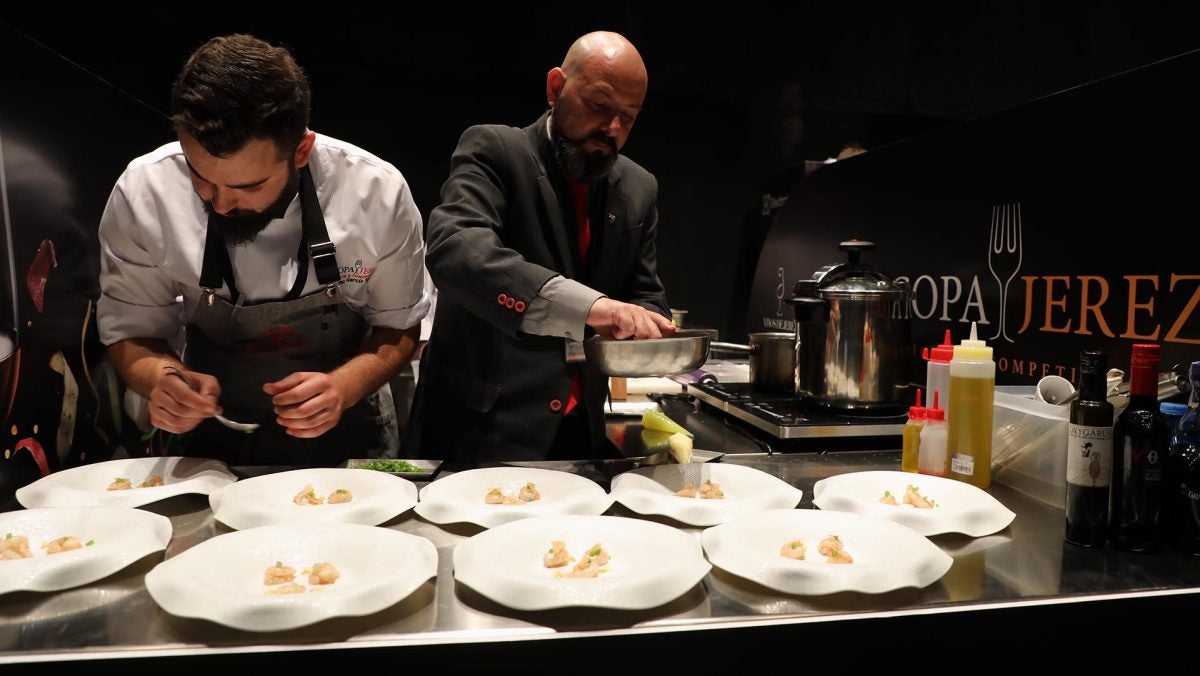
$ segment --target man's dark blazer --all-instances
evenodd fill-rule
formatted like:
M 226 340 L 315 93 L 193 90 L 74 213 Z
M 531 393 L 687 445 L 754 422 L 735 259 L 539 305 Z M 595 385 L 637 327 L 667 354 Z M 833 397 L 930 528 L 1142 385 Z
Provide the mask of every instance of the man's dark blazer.
M 564 338 L 529 335 L 518 331 L 526 308 L 546 282 L 561 273 L 613 299 L 631 302 L 669 317 L 664 291 L 656 273 L 657 183 L 651 174 L 622 155 L 607 176 L 592 185 L 589 202 L 590 242 L 587 265 L 580 265 L 575 207 L 554 158 L 544 116 L 525 129 L 496 125 L 475 126 L 465 130 L 451 159 L 451 172 L 441 191 L 442 203 L 431 214 L 427 228 L 427 265 L 439 293 L 432 334 L 422 359 L 405 452 L 415 457 L 446 458 L 467 461 L 545 459 L 567 404 L 574 366 L 564 362 Z M 605 437 L 602 405 L 607 393 L 607 378 L 585 365 L 580 369 L 593 450 L 603 447 Z M 589 457 L 592 449 L 580 449 L 578 457 Z

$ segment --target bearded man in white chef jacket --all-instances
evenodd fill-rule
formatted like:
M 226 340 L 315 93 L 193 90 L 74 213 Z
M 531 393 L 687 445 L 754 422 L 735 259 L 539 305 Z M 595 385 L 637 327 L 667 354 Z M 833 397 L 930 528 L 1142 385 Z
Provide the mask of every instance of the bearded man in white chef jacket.
M 351 457 L 394 457 L 398 440 L 388 380 L 410 360 L 429 301 L 424 289 L 422 221 L 404 178 L 394 166 L 353 145 L 308 130 L 310 94 L 306 76 L 288 51 L 245 34 L 211 39 L 192 54 L 173 85 L 170 114 L 179 139 L 132 161 L 118 180 L 104 212 L 99 231 L 102 257 L 98 326 L 110 360 L 130 388 L 147 399 L 151 424 L 175 435 L 167 446 L 170 453 L 219 458 L 231 464 L 333 466 Z

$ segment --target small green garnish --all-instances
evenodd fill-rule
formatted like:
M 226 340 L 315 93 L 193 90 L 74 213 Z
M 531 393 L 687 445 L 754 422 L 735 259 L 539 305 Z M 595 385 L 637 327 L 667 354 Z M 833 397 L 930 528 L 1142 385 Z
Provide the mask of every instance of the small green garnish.
M 555 550 L 552 548 L 548 550 L 548 553 L 554 553 Z
M 387 472 L 418 472 L 422 471 L 420 468 L 408 462 L 400 460 L 378 460 L 358 465 L 356 468 Z
M 114 483 L 128 483 L 131 481 L 127 478 L 123 478 L 119 477 L 114 479 Z
M 95 543 L 95 541 L 93 540 L 89 540 L 86 544 L 86 546 L 93 546 Z
M 790 544 L 791 549 L 796 549 L 800 547 L 802 543 L 799 541 L 795 541 Z
M 841 554 L 839 550 L 833 549 L 830 558 L 839 558 Z
M 13 536 L 11 532 L 10 532 L 6 534 L 5 539 L 12 539 Z
M 885 490 L 884 497 L 892 497 L 892 495 L 890 492 L 890 491 Z
M 335 490 L 335 493 L 342 494 L 343 494 L 350 492 L 346 489 L 340 489 L 340 488 Z

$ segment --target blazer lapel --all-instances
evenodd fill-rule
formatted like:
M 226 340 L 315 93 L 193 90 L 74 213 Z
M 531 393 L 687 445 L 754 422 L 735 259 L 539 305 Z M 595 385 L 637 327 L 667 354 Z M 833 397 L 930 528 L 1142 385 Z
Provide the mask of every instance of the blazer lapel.
M 621 177 L 618 169 L 614 167 L 608 178 L 602 206 L 591 210 L 593 220 L 592 227 L 594 232 L 602 228 L 603 232 L 600 250 L 591 252 L 589 264 L 595 282 L 600 285 L 603 274 L 611 267 L 606 262 L 613 260 L 620 245 L 625 229 L 631 225 L 625 222 L 625 205 L 619 198 L 620 192 L 616 189 Z
M 546 117 L 544 114 L 539 120 L 525 130 L 530 144 L 531 155 L 539 172 L 538 181 L 538 188 L 544 213 L 542 222 L 545 224 L 546 236 L 558 258 L 560 269 L 564 276 L 570 278 L 576 277 L 575 264 L 567 238 L 569 236 L 563 220 L 561 207 L 558 196 L 547 170 L 545 152 L 549 152 L 549 142 L 546 136 Z

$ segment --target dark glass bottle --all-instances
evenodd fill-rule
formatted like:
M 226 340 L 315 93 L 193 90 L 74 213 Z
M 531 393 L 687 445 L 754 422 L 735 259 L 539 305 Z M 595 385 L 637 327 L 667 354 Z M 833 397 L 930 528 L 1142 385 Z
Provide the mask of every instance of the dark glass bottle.
M 1187 411 L 1180 421 L 1170 453 L 1170 470 L 1173 475 L 1171 484 L 1175 487 L 1172 495 L 1168 496 L 1169 522 L 1170 526 L 1169 541 L 1174 549 L 1195 555 L 1200 555 L 1200 360 L 1191 364 L 1189 376 L 1192 388 Z
M 1113 474 L 1110 496 L 1109 542 L 1118 548 L 1136 551 L 1152 551 L 1158 548 L 1163 539 L 1159 523 L 1160 512 L 1163 504 L 1163 471 L 1166 464 L 1170 433 L 1167 422 L 1159 410 L 1157 399 L 1157 376 L 1160 347 L 1154 344 L 1134 344 L 1131 362 L 1130 397 L 1129 404 L 1116 421 L 1113 438 Z
M 1103 352 L 1088 351 L 1081 353 L 1080 364 L 1079 395 L 1070 405 L 1067 452 L 1066 521 L 1066 541 L 1088 547 L 1102 546 L 1105 541 L 1110 483 L 1112 475 L 1113 423 L 1113 406 L 1107 400 L 1107 357 Z

